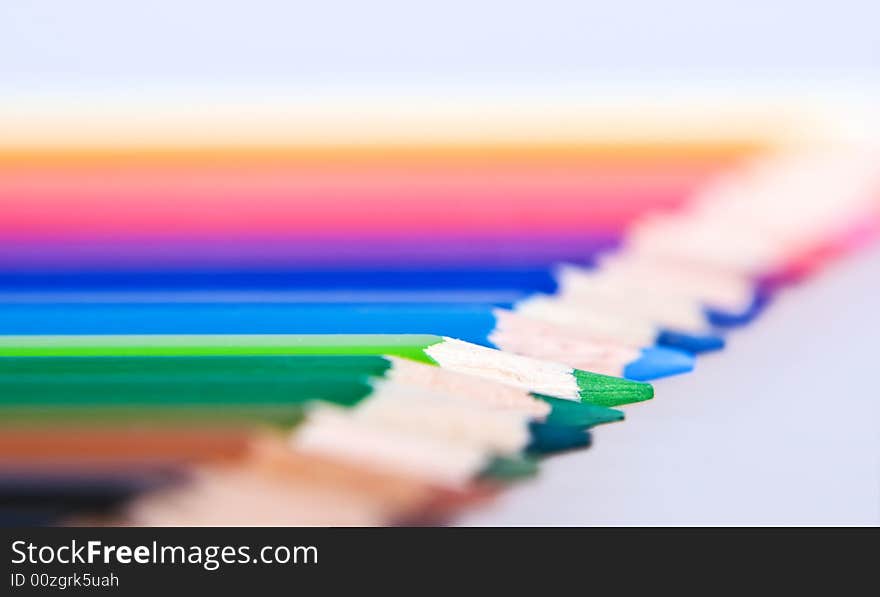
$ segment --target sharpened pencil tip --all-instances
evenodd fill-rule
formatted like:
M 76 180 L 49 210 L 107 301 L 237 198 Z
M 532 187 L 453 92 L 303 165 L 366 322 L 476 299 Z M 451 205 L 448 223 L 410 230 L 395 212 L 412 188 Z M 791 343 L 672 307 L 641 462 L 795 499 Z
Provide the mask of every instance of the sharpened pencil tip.
M 580 396 L 582 401 L 603 406 L 616 406 L 648 400 L 653 398 L 654 392 L 653 387 L 647 383 L 599 374 L 581 370 L 575 368 L 574 375 L 577 381 Z
M 622 411 L 603 406 L 552 397 L 539 394 L 535 394 L 536 397 L 548 403 L 552 409 L 546 418 L 544 422 L 575 427 L 588 428 L 601 424 L 619 421 L 625 419 Z
M 757 317 L 762 312 L 769 302 L 770 298 L 766 293 L 756 292 L 750 305 L 745 309 L 739 312 L 734 312 L 716 308 L 706 308 L 706 315 L 707 319 L 712 326 L 724 327 L 732 327 L 741 326 L 749 323 Z
M 498 456 L 494 457 L 481 474 L 482 477 L 498 481 L 513 481 L 519 479 L 536 475 L 538 471 L 538 462 L 534 456 L 524 455 L 518 455 L 516 456 Z
M 661 346 L 683 350 L 694 354 L 698 354 L 722 349 L 725 345 L 725 340 L 720 336 L 712 334 L 690 334 L 668 330 L 664 330 L 657 336 L 657 343 Z
M 583 428 L 539 422 L 530 423 L 531 441 L 527 449 L 528 452 L 545 454 L 590 446 L 591 440 L 590 433 Z
M 627 379 L 638 381 L 647 381 L 673 375 L 685 373 L 692 371 L 696 360 L 692 354 L 680 350 L 663 347 L 650 347 L 643 349 L 640 357 L 626 365 L 623 372 Z

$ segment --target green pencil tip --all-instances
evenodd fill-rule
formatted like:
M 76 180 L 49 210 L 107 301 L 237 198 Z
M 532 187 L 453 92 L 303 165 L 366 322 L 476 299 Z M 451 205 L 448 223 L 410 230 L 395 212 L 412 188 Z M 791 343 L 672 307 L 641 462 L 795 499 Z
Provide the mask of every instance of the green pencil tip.
M 557 398 L 540 394 L 532 394 L 536 397 L 548 403 L 553 408 L 546 418 L 544 422 L 560 425 L 583 428 L 589 428 L 596 425 L 619 421 L 625 419 L 622 411 L 594 404 Z
M 618 406 L 648 400 L 654 397 L 654 390 L 652 385 L 645 383 L 574 369 L 574 375 L 578 385 L 581 401 L 603 406 Z
M 538 462 L 536 458 L 526 455 L 519 455 L 517 456 L 495 456 L 482 473 L 480 477 L 489 478 L 498 481 L 514 481 L 518 479 L 534 476 L 538 471 Z
M 529 425 L 532 440 L 527 448 L 528 452 L 534 454 L 548 454 L 587 447 L 591 444 L 591 434 L 586 430 L 581 428 L 542 422 L 533 422 Z

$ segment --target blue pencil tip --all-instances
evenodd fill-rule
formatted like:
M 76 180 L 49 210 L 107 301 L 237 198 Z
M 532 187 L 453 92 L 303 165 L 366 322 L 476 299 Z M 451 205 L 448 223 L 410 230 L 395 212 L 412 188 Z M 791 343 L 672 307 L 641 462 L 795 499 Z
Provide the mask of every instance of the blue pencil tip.
M 751 303 L 747 308 L 740 312 L 736 312 L 726 311 L 715 308 L 710 308 L 706 309 L 706 315 L 708 320 L 713 326 L 724 327 L 732 327 L 744 325 L 751 322 L 754 319 L 762 312 L 769 302 L 769 295 L 760 291 L 756 291 Z
M 667 330 L 662 330 L 657 337 L 657 344 L 665 347 L 678 349 L 695 354 L 723 349 L 725 345 L 724 339 L 720 336 L 712 334 L 691 334 Z
M 642 350 L 641 356 L 624 367 L 624 377 L 638 381 L 646 381 L 689 372 L 693 370 L 696 358 L 691 354 L 677 349 L 663 347 L 650 347 Z

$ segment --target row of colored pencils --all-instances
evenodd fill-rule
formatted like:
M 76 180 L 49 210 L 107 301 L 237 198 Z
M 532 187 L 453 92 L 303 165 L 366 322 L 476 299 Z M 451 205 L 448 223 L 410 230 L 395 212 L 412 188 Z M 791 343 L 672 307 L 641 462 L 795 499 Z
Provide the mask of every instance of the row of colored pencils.
M 779 290 L 870 238 L 876 229 L 880 191 L 877 154 L 862 147 L 784 146 L 773 138 L 718 135 L 645 139 L 549 134 L 542 137 L 407 141 L 367 138 L 321 142 L 314 137 L 230 144 L 171 130 L 147 142 L 122 138 L 100 145 L 66 138 L 0 147 L 0 514 L 4 521 L 29 524 L 93 523 L 160 525 L 268 524 L 371 525 L 448 520 L 461 506 L 487 499 L 512 481 L 534 474 L 545 455 L 590 446 L 592 427 L 624 419 L 619 407 L 653 398 L 652 380 L 693 370 L 697 355 L 724 348 L 726 329 L 750 322 Z

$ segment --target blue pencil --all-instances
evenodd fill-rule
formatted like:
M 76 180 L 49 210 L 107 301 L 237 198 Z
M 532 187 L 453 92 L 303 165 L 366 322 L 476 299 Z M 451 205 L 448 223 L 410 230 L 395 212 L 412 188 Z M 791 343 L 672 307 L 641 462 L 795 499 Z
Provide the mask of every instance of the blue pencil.
M 0 272 L 0 300 L 9 301 L 21 296 L 39 295 L 39 301 L 55 295 L 61 302 L 69 295 L 104 297 L 156 294 L 183 301 L 195 295 L 200 300 L 208 295 L 231 296 L 233 301 L 249 300 L 248 296 L 256 296 L 258 300 L 302 300 L 296 296 L 301 293 L 315 300 L 325 301 L 324 295 L 342 295 L 344 300 L 364 302 L 375 300 L 379 302 L 405 302 L 426 301 L 491 303 L 500 306 L 539 294 L 553 295 L 559 288 L 556 270 L 546 267 L 496 267 L 438 268 L 260 270 L 202 270 L 37 272 Z M 662 345 L 698 353 L 723 347 L 723 340 L 716 334 L 696 334 L 660 325 L 655 338 Z M 757 300 L 742 313 L 724 313 L 710 306 L 705 307 L 706 323 L 745 323 L 756 313 L 761 303 Z

